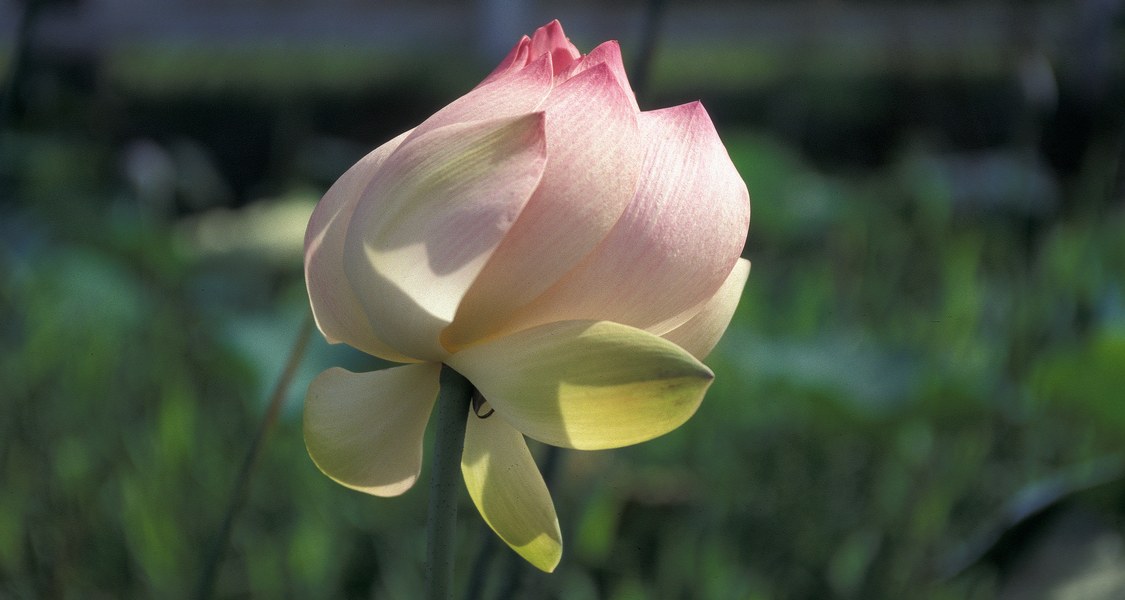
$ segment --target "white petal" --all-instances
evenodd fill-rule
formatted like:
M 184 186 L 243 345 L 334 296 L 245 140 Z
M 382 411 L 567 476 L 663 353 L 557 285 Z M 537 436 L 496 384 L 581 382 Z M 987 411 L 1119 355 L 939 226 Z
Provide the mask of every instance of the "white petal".
M 422 363 L 366 373 L 354 373 L 338 368 L 327 369 L 309 385 L 304 414 L 304 435 L 308 452 L 320 470 L 342 485 L 377 496 L 395 496 L 403 493 L 413 485 L 421 469 L 423 434 L 439 390 L 440 364 Z
M 751 265 L 747 259 L 739 259 L 721 288 L 696 315 L 678 327 L 662 334 L 662 337 L 677 344 L 700 360 L 706 357 L 717 344 L 728 326 L 736 309 L 749 274 Z
M 319 329 L 330 343 L 344 343 L 374 356 L 397 362 L 416 362 L 389 346 L 376 336 L 360 303 L 344 272 L 344 240 L 348 226 L 361 194 L 385 160 L 411 132 L 405 132 L 368 154 L 344 173 L 326 193 L 314 210 L 306 230 L 305 241 L 305 275 L 312 311 Z
M 344 247 L 344 269 L 377 335 L 407 355 L 440 362 L 446 353 L 439 343 L 440 332 L 452 319 L 464 293 L 515 222 L 540 180 L 546 161 L 543 113 L 533 113 L 513 118 L 449 125 L 405 141 L 384 163 L 377 176 L 368 185 L 350 223 Z

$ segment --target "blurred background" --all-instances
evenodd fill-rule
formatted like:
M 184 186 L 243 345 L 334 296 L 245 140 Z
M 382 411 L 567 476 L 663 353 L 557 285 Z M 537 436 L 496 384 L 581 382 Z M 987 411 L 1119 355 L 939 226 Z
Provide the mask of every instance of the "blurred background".
M 556 17 L 583 52 L 606 39 L 620 39 L 642 109 L 702 99 L 751 191 L 753 216 L 746 253 L 755 265 L 738 313 L 710 362 L 718 377 L 695 418 L 653 443 L 611 452 L 543 452 L 566 543 L 558 572 L 539 575 L 499 545 L 463 497 L 457 578 L 466 598 L 1125 598 L 1125 4 L 1122 0 L 962 1 L 622 1 L 609 7 L 593 1 L 125 0 L 0 0 L 0 591 L 8 598 L 276 598 L 416 598 L 422 587 L 426 485 L 395 499 L 377 499 L 340 487 L 317 472 L 301 441 L 301 402 L 310 377 L 330 364 L 370 371 L 377 361 L 314 336 L 249 478 L 239 472 L 308 309 L 301 271 L 301 241 L 308 214 L 326 187 L 361 155 L 472 88 L 522 35 Z

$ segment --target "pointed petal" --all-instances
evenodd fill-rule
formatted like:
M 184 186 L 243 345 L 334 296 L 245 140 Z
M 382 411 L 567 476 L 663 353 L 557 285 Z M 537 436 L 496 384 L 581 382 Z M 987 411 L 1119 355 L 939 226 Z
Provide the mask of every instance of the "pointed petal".
M 517 71 L 528 64 L 531 41 L 529 37 L 524 35 L 500 63 L 477 87 L 485 85 L 505 76 L 511 72 Z
M 514 313 L 548 288 L 596 246 L 617 221 L 634 194 L 643 154 L 637 143 L 636 116 L 628 100 L 605 64 L 596 66 L 571 79 L 552 92 L 543 108 L 547 113 L 547 151 L 549 158 L 540 186 L 509 233 L 466 294 L 453 325 L 442 336 L 448 348 L 462 347 L 500 328 Z
M 713 376 L 710 370 L 678 346 L 644 331 L 612 322 L 569 321 L 542 326 L 467 348 L 450 356 L 447 363 L 471 380 L 500 416 L 528 436 L 553 445 L 581 449 L 603 449 L 631 445 L 662 435 L 684 423 L 696 411 Z
M 374 356 L 397 362 L 415 362 L 387 345 L 374 334 L 365 313 L 344 273 L 344 237 L 361 193 L 377 172 L 387 157 L 396 149 L 410 132 L 406 132 L 374 150 L 349 169 L 334 183 L 314 209 L 305 233 L 305 276 L 313 315 L 320 330 L 329 343 L 344 343 Z
M 566 36 L 561 25 L 557 19 L 553 21 L 535 31 L 531 38 L 530 56 L 533 60 L 543 54 L 551 55 L 555 75 L 568 71 L 574 62 L 580 58 L 581 54 Z
M 384 497 L 400 495 L 413 485 L 420 472 L 424 431 L 438 393 L 440 364 L 422 363 L 367 373 L 353 373 L 337 367 L 324 371 L 309 385 L 304 414 L 304 436 L 307 449 L 314 462 L 324 474 L 349 488 Z
M 495 416 L 480 419 L 470 409 L 462 461 L 462 471 L 469 494 L 484 519 L 498 536 L 530 563 L 543 571 L 552 572 L 561 558 L 562 548 L 561 534 L 552 499 L 522 434 L 502 419 Z
M 532 37 L 523 36 L 509 53 L 478 87 L 494 82 L 520 70 L 530 63 L 546 58 L 546 64 L 551 66 L 549 76 L 562 76 L 572 69 L 581 57 L 581 53 L 567 38 L 559 22 L 555 20 L 535 31 Z
M 599 64 L 604 64 L 609 68 L 617 83 L 626 94 L 635 111 L 640 111 L 637 102 L 626 73 L 621 54 L 619 43 L 615 41 L 608 41 L 601 44 L 580 60 L 572 65 L 567 77 L 573 77 Z
M 544 55 L 517 69 L 484 85 L 480 85 L 441 109 L 417 127 L 407 142 L 434 130 L 454 124 L 514 117 L 534 112 L 543 104 L 552 88 L 552 68 L 550 56 Z
M 750 213 L 748 190 L 730 160 L 706 112 L 699 102 L 641 114 L 639 123 L 647 152 L 636 196 L 605 239 L 564 278 L 513 316 L 501 334 L 560 320 L 607 320 L 661 333 L 687 320 L 720 288 L 738 258 L 746 239 Z
M 462 296 L 520 214 L 539 181 L 546 162 L 543 113 L 534 113 L 514 118 L 450 125 L 407 141 L 388 159 L 366 189 L 349 226 L 344 251 L 344 269 L 378 337 L 410 356 L 439 361 L 447 354 L 439 342 L 440 331 L 451 321 Z
M 717 344 L 728 327 L 739 302 L 752 265 L 745 259 L 739 259 L 721 288 L 693 317 L 678 327 L 662 334 L 662 337 L 675 343 L 698 359 L 703 360 Z

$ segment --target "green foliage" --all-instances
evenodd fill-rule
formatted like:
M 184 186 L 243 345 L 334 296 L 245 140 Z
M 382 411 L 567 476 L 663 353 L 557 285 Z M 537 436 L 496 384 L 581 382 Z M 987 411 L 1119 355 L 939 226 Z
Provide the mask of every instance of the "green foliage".
M 526 571 L 499 547 L 484 564 L 486 595 L 498 596 L 513 580 L 528 598 L 992 598 L 1013 581 L 997 540 L 1035 516 L 1020 503 L 1030 496 L 1095 509 L 1121 529 L 1121 470 L 1089 467 L 1120 463 L 1125 424 L 1125 213 L 1103 201 L 1114 148 L 1093 147 L 1074 179 L 1044 188 L 1045 168 L 1014 147 L 970 161 L 986 170 L 966 178 L 963 162 L 922 143 L 894 150 L 890 161 L 872 169 L 830 172 L 807 161 L 794 143 L 720 123 L 720 131 L 752 194 L 754 212 L 747 255 L 755 266 L 728 336 L 710 359 L 717 377 L 701 409 L 684 427 L 652 443 L 613 452 L 566 452 L 552 486 L 564 534 L 564 560 L 553 576 Z M 0 474 L 0 597 L 183 597 L 194 590 L 266 398 L 306 310 L 298 238 L 278 217 L 306 206 L 315 178 L 276 167 L 285 197 L 234 213 L 211 213 L 229 243 L 200 243 L 195 219 L 151 213 L 118 178 L 119 147 L 85 133 L 23 131 L 0 144 L 0 186 L 14 201 L 0 206 Z M 310 377 L 329 364 L 365 371 L 381 365 L 355 351 L 314 342 L 251 482 L 217 580 L 217 597 L 417 597 L 421 590 L 425 485 L 395 499 L 375 499 L 344 489 L 319 474 L 303 449 L 300 402 Z M 191 89 L 175 73 L 194 71 L 212 57 L 166 48 L 152 55 L 114 55 L 107 75 L 158 96 Z M 386 57 L 340 58 L 295 50 L 305 86 L 354 77 Z M 732 89 L 767 85 L 783 70 L 752 49 L 725 53 L 718 67 Z M 205 91 L 217 94 L 243 74 L 274 91 L 285 90 L 286 69 L 254 70 L 260 56 L 230 58 Z M 458 586 L 468 586 L 478 549 L 490 535 L 465 498 L 459 525 Z M 670 60 L 653 71 L 657 89 L 698 66 L 707 49 Z M 864 111 L 871 90 L 855 90 L 846 99 L 804 90 L 839 110 Z M 1044 202 L 1026 200 L 1029 181 Z

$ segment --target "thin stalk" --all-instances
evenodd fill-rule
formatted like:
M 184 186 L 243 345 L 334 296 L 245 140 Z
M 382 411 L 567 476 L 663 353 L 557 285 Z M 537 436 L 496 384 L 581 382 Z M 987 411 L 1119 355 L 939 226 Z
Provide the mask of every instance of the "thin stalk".
M 29 69 L 33 32 L 41 10 L 46 3 L 42 0 L 27 0 L 18 22 L 14 46 L 10 50 L 10 68 L 0 98 L 0 136 L 10 126 L 15 123 L 20 112 L 20 93 L 25 87 Z
M 462 486 L 460 464 L 472 389 L 471 382 L 447 366 L 443 366 L 440 393 L 437 403 L 435 432 L 427 523 L 426 597 L 430 600 L 450 600 L 454 591 L 452 587 L 458 497 Z
M 463 600 L 480 600 L 483 596 L 492 560 L 499 546 L 498 539 L 491 529 L 482 523 L 483 527 L 477 528 L 480 535 L 480 542 L 470 572 L 470 577 Z
M 223 561 L 235 518 L 245 502 L 249 482 L 256 468 L 262 448 L 277 419 L 280 409 L 306 350 L 313 328 L 313 318 L 309 313 L 303 321 L 286 363 L 272 392 L 265 412 L 239 469 L 220 529 L 216 535 L 204 559 L 204 567 L 199 582 L 196 597 L 205 600 L 212 597 L 216 576 Z

